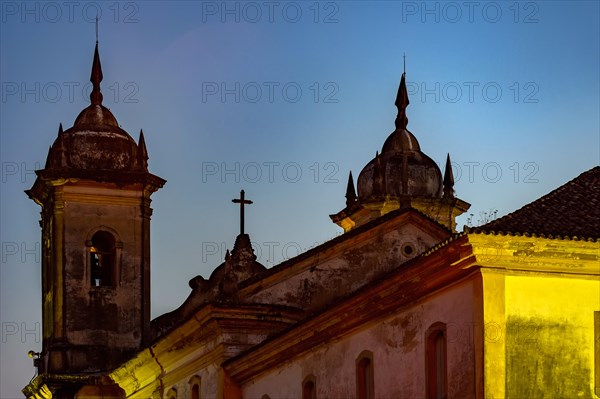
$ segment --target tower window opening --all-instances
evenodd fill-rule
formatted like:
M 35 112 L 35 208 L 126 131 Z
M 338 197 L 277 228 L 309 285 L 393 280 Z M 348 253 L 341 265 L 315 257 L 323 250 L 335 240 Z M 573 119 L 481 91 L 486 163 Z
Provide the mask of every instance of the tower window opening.
M 95 287 L 104 286 L 111 286 L 114 284 L 115 254 L 115 239 L 111 233 L 104 231 L 98 231 L 93 236 L 91 240 L 90 255 L 91 285 Z

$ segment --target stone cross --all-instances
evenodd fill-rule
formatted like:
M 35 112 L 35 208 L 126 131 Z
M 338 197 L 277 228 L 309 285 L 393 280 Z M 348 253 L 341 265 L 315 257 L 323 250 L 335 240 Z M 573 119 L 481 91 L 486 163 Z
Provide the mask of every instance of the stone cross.
M 244 205 L 246 204 L 250 204 L 254 203 L 250 200 L 246 200 L 245 198 L 245 194 L 244 190 L 241 190 L 239 199 L 232 199 L 233 204 L 234 203 L 239 203 L 240 205 L 240 234 L 244 234 Z

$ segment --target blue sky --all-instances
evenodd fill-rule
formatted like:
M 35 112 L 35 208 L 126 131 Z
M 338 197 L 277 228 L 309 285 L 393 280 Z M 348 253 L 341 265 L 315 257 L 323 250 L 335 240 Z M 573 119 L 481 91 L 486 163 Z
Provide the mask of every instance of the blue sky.
M 178 307 L 189 293 L 188 280 L 199 274 L 208 278 L 238 234 L 238 208 L 230 202 L 242 188 L 255 203 L 247 208 L 246 230 L 252 237 L 260 261 L 269 267 L 341 233 L 327 216 L 342 210 L 348 171 L 356 177 L 394 128 L 394 102 L 405 55 L 409 95 L 408 128 L 418 137 L 422 150 L 442 166 L 449 151 L 453 162 L 457 196 L 472 204 L 473 224 L 477 224 L 480 213 L 494 209 L 502 216 L 534 200 L 600 162 L 599 119 L 599 3 L 595 1 L 485 2 L 337 2 L 118 2 L 5 2 L 1 3 L 0 68 L 1 212 L 0 317 L 2 325 L 0 398 L 20 397 L 20 390 L 35 372 L 25 352 L 41 349 L 40 252 L 39 208 L 22 193 L 34 183 L 33 170 L 41 167 L 61 121 L 66 129 L 89 102 L 89 78 L 95 38 L 94 17 L 100 11 L 100 52 L 104 75 L 104 100 L 124 129 L 137 139 L 140 129 L 144 129 L 151 171 L 167 180 L 166 186 L 153 196 L 152 247 L 152 317 Z

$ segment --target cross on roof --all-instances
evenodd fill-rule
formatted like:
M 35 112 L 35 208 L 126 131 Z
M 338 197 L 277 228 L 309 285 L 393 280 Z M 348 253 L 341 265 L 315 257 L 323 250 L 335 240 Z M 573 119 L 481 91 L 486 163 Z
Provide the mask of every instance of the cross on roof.
M 246 200 L 245 197 L 245 191 L 241 189 L 240 194 L 240 198 L 238 199 L 232 199 L 233 204 L 234 203 L 239 203 L 240 205 L 240 234 L 244 234 L 244 205 L 246 204 L 250 204 L 254 203 L 250 200 Z

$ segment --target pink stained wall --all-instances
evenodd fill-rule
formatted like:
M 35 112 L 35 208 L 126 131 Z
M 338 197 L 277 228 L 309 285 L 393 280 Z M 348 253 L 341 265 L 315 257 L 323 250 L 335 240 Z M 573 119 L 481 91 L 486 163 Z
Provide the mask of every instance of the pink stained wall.
M 242 387 L 244 399 L 260 398 L 266 393 L 272 398 L 301 398 L 301 382 L 310 374 L 316 375 L 317 387 L 317 397 L 325 398 L 356 397 L 355 359 L 363 350 L 373 351 L 375 397 L 395 399 L 408 398 L 424 398 L 426 394 L 425 379 L 425 333 L 432 324 L 438 322 L 446 323 L 447 332 L 448 398 L 475 398 L 475 371 L 474 314 L 473 303 L 475 283 L 473 279 L 467 279 L 416 302 L 411 306 L 399 310 L 388 317 L 336 341 L 315 348 L 310 352 L 262 375 Z

